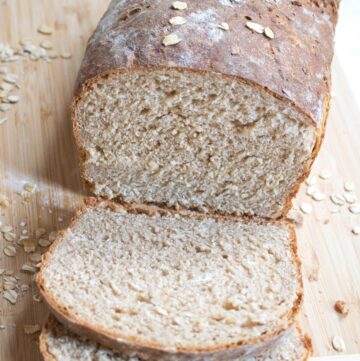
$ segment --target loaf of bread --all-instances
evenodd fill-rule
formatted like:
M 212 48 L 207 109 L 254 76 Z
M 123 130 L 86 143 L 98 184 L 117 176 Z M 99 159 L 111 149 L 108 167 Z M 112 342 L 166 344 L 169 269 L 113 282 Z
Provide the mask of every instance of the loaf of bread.
M 229 360 L 246 355 L 267 342 L 272 342 L 293 325 L 303 297 L 299 260 L 296 251 L 295 233 L 289 225 L 283 222 L 247 221 L 229 217 L 213 216 L 187 211 L 178 212 L 161 208 L 137 205 L 132 206 L 103 202 L 96 202 L 80 212 L 69 229 L 61 234 L 43 260 L 37 280 L 44 299 L 58 319 L 76 333 L 96 340 L 103 345 L 125 353 L 136 353 L 140 358 L 172 361 L 187 360 Z
M 179 5 L 170 0 L 113 0 L 88 43 L 77 81 L 72 112 L 75 136 L 80 150 L 83 175 L 96 195 L 111 198 L 119 198 L 127 202 L 140 202 L 226 214 L 261 216 L 275 219 L 286 213 L 301 181 L 306 177 L 322 140 L 329 107 L 330 69 L 333 53 L 333 38 L 339 0 L 299 0 L 295 1 L 219 0 L 185 1 Z
M 135 356 L 129 356 L 123 355 L 111 349 L 105 348 L 91 340 L 76 335 L 68 330 L 61 324 L 51 317 L 42 330 L 40 337 L 40 349 L 45 361 L 140 361 L 144 361 L 148 359 L 141 360 Z M 306 361 L 310 355 L 311 351 L 311 343 L 308 337 L 302 334 L 301 329 L 293 328 L 277 342 L 265 348 L 262 348 L 246 356 L 234 359 L 231 361 Z

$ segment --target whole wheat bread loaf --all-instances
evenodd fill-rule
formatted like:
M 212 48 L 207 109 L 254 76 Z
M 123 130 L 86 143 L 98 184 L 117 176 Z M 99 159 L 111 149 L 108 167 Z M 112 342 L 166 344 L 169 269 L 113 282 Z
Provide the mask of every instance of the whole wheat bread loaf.
M 123 355 L 113 350 L 103 347 L 97 343 L 88 339 L 78 336 L 67 329 L 51 316 L 42 330 L 40 337 L 40 349 L 45 361 L 143 361 L 147 360 L 132 356 Z M 277 341 L 250 354 L 239 358 L 233 359 L 233 361 L 306 361 L 310 355 L 312 350 L 311 343 L 308 337 L 302 334 L 301 330 L 297 328 L 293 328 Z
M 111 198 L 118 197 L 127 202 L 143 202 L 226 214 L 253 215 L 277 219 L 286 213 L 301 181 L 305 178 L 321 143 L 329 107 L 330 67 L 333 54 L 333 38 L 339 0 L 260 1 L 256 0 L 216 0 L 188 1 L 186 9 L 175 10 L 171 0 L 113 0 L 89 41 L 79 74 L 74 97 L 72 115 L 75 135 L 81 154 L 83 175 L 96 195 Z M 173 33 L 181 40 L 178 44 L 164 46 L 164 38 Z M 170 19 L 181 15 L 183 25 L 172 25 Z
M 140 357 L 161 360 L 224 360 L 245 355 L 263 342 L 273 340 L 291 327 L 299 310 L 303 293 L 294 231 L 287 223 L 255 220 L 241 220 L 232 217 L 210 216 L 188 211 L 177 212 L 161 208 L 137 205 L 122 205 L 105 202 L 94 202 L 79 213 L 68 230 L 62 233 L 45 256 L 37 280 L 44 299 L 58 318 L 76 333 L 93 338 L 102 344 L 122 352 L 136 352 Z

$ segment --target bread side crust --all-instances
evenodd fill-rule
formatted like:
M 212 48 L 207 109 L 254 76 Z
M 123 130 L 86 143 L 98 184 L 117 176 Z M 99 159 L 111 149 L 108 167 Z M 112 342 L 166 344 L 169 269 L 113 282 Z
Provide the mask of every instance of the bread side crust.
M 44 325 L 43 325 L 41 333 L 39 338 L 40 348 L 41 353 L 43 356 L 45 361 L 59 361 L 55 357 L 49 350 L 47 340 L 47 335 L 53 326 L 55 321 L 51 314 L 48 319 Z M 297 323 L 296 328 L 301 336 L 301 340 L 307 352 L 303 359 L 296 361 L 306 361 L 310 358 L 313 353 L 313 349 L 311 339 L 307 334 L 302 331 L 301 327 Z
M 44 270 L 51 261 L 52 255 L 65 236 L 79 221 L 82 214 L 90 208 L 95 207 L 109 208 L 115 211 L 125 208 L 128 212 L 137 214 L 142 213 L 152 216 L 156 215 L 177 214 L 194 219 L 204 219 L 210 217 L 206 215 L 187 211 L 179 212 L 173 210 L 140 204 L 119 204 L 112 202 L 91 198 L 86 201 L 86 204 L 79 209 L 67 230 L 61 231 L 47 253 L 43 255 L 41 268 L 36 278 L 40 291 L 44 299 L 57 319 L 75 333 L 94 340 L 107 347 L 118 350 L 126 354 L 135 352 L 141 357 L 149 356 L 158 360 L 199 360 L 205 357 L 215 360 L 229 360 L 242 355 L 250 349 L 261 346 L 267 342 L 274 342 L 278 338 L 295 323 L 295 318 L 300 310 L 303 299 L 303 286 L 301 274 L 301 263 L 297 253 L 296 234 L 293 226 L 285 221 L 267 221 L 256 219 L 259 224 L 276 224 L 286 226 L 291 238 L 290 245 L 292 253 L 292 260 L 297 270 L 297 279 L 298 285 L 297 296 L 290 314 L 283 314 L 285 325 L 274 332 L 253 338 L 240 340 L 234 343 L 217 345 L 213 347 L 180 347 L 176 349 L 169 349 L 158 343 L 145 341 L 138 337 L 118 335 L 99 327 L 93 327 L 90 323 L 78 320 L 70 311 L 58 304 L 52 294 L 45 288 L 42 274 Z M 235 221 L 249 222 L 251 218 L 214 216 L 211 218 Z

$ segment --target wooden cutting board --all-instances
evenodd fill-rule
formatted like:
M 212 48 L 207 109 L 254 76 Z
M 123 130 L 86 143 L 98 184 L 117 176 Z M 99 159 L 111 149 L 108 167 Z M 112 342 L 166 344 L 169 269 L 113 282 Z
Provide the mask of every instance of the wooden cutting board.
M 36 45 L 43 40 L 51 40 L 57 53 L 72 53 L 72 59 L 56 59 L 51 62 L 23 60 L 8 65 L 11 72 L 19 75 L 21 88 L 15 92 L 22 98 L 10 112 L 0 114 L 0 118 L 7 117 L 6 123 L 0 126 L 0 193 L 10 200 L 9 208 L 0 208 L 0 221 L 15 227 L 17 239 L 25 228 L 32 239 L 37 228 L 44 227 L 48 232 L 65 227 L 86 193 L 79 178 L 78 161 L 72 138 L 69 116 L 69 107 L 74 81 L 87 40 L 108 4 L 108 0 L 4 0 L 0 0 L 0 42 L 15 46 L 20 40 L 29 39 Z M 322 202 L 312 202 L 302 189 L 295 203 L 300 204 L 305 201 L 314 205 L 313 213 L 304 217 L 304 225 L 298 229 L 299 246 L 303 261 L 305 289 L 305 301 L 302 323 L 313 339 L 316 356 L 337 355 L 331 346 L 331 338 L 337 334 L 343 338 L 348 350 L 342 354 L 360 354 L 360 237 L 351 233 L 352 226 L 360 223 L 360 216 L 351 215 L 345 206 L 340 208 L 340 213 L 331 213 L 336 207 L 327 199 Z M 339 64 L 334 60 L 334 97 L 325 141 L 312 173 L 317 177 L 316 187 L 328 195 L 333 192 L 343 193 L 343 181 L 350 180 L 354 181 L 360 197 L 360 174 L 359 165 L 360 143 L 360 113 L 353 100 Z M 0 296 L 0 324 L 6 327 L 0 331 L 0 361 L 40 361 L 37 341 L 38 335 L 24 335 L 23 324 L 41 324 L 46 317 L 47 311 L 43 303 L 35 302 L 37 291 L 30 275 L 20 272 L 21 266 L 30 259 L 19 246 L 16 257 L 11 258 L 3 255 L 3 248 L 10 244 L 0 237 L 0 268 L 14 271 L 20 278 L 20 284 L 30 284 L 30 289 L 12 306 Z M 337 299 L 344 299 L 350 307 L 350 314 L 345 319 L 334 312 L 333 305 Z M 48 36 L 37 34 L 37 28 L 44 24 L 55 27 L 54 35 Z M 25 197 L 19 194 L 27 182 L 37 184 L 36 192 Z M 316 176 L 323 169 L 329 170 L 333 176 L 327 180 L 321 180 Z M 307 278 L 318 271 L 318 280 L 311 282 Z M 26 222 L 26 226 L 21 227 L 20 222 Z

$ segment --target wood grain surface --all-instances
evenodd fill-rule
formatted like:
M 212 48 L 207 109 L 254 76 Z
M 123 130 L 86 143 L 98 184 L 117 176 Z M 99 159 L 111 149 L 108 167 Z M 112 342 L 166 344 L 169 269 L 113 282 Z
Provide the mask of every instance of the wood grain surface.
M 86 193 L 79 176 L 77 153 L 74 147 L 69 116 L 69 106 L 74 82 L 87 40 L 108 4 L 108 0 L 0 0 L 0 42 L 15 46 L 22 39 L 30 39 L 37 45 L 43 40 L 51 40 L 58 52 L 71 52 L 72 59 L 56 59 L 51 62 L 23 60 L 8 65 L 10 71 L 20 76 L 18 93 L 22 99 L 6 115 L 8 119 L 0 128 L 0 194 L 10 199 L 10 206 L 0 208 L 0 222 L 14 226 L 18 238 L 24 228 L 33 239 L 36 228 L 43 227 L 49 232 L 65 227 Z M 315 202 L 305 195 L 304 186 L 295 202 L 299 206 L 303 200 L 313 205 L 313 214 L 304 216 L 304 225 L 298 228 L 299 247 L 303 261 L 305 292 L 304 314 L 301 322 L 313 339 L 316 356 L 337 355 L 331 346 L 332 337 L 336 335 L 343 337 L 347 350 L 342 355 L 360 353 L 360 237 L 351 233 L 352 226 L 360 223 L 360 216 L 349 213 L 346 206 L 340 207 L 340 213 L 330 213 L 336 208 L 328 198 L 322 202 Z M 359 165 L 360 143 L 360 113 L 355 104 L 339 65 L 335 59 L 334 68 L 334 97 L 325 141 L 312 173 L 317 176 L 320 170 L 327 169 L 333 176 L 327 180 L 317 179 L 316 187 L 328 195 L 335 191 L 343 193 L 343 181 L 351 180 L 355 183 L 360 198 L 360 174 Z M 0 297 L 0 324 L 6 327 L 0 331 L 0 361 L 41 361 L 37 342 L 38 334 L 24 335 L 23 324 L 41 324 L 46 317 L 47 311 L 43 303 L 35 302 L 33 298 L 37 291 L 31 275 L 20 272 L 21 265 L 29 260 L 29 256 L 18 246 L 16 257 L 10 258 L 4 255 L 3 248 L 10 244 L 0 237 L 0 268 L 14 271 L 20 278 L 20 284 L 30 284 L 30 290 L 18 300 L 15 306 Z M 350 314 L 345 318 L 340 316 L 332 309 L 337 299 L 344 299 L 350 307 Z M 40 35 L 36 29 L 45 23 L 56 28 L 52 36 Z M 27 182 L 37 184 L 36 192 L 26 197 L 20 194 Z M 318 267 L 318 281 L 309 282 L 308 278 Z M 26 227 L 19 226 L 24 220 Z

